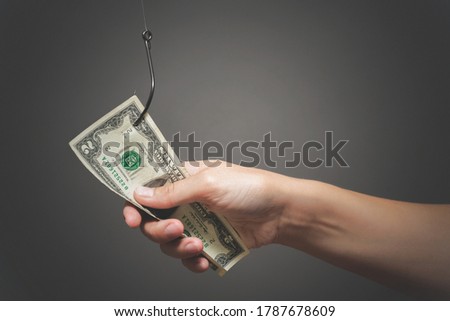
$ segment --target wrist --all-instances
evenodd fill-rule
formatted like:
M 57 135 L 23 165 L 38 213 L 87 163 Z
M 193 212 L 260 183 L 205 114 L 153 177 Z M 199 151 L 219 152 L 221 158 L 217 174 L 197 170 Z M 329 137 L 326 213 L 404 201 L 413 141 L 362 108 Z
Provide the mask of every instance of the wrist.
M 283 185 L 284 191 L 282 194 L 284 205 L 279 218 L 279 231 L 276 243 L 305 250 L 319 232 L 323 232 L 324 220 L 323 213 L 330 212 L 326 208 L 326 198 L 330 191 L 326 190 L 333 186 L 316 181 L 301 179 L 288 178 L 288 181 Z

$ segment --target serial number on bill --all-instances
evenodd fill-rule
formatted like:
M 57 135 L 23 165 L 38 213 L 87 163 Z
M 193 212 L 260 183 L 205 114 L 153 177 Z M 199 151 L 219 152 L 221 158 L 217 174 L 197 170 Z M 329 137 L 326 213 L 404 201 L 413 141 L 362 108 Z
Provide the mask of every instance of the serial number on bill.
M 278 306 L 267 305 L 265 306 L 258 306 L 255 311 L 251 311 L 251 313 L 257 316 L 268 317 L 288 317 L 286 316 L 295 317 L 321 317 L 332 316 L 336 310 L 334 306 L 306 306 L 301 305 L 293 306 L 288 306 L 284 305 Z

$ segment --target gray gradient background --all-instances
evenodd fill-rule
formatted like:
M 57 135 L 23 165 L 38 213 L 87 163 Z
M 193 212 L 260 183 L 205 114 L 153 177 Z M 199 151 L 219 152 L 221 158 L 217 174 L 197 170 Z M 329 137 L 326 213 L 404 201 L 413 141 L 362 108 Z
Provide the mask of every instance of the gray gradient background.
M 148 21 L 154 34 L 153 55 L 157 78 L 157 90 L 150 113 L 168 139 L 179 130 L 183 137 L 194 130 L 200 141 L 260 140 L 269 130 L 277 141 L 294 140 L 298 151 L 305 140 L 323 140 L 325 130 L 333 130 L 336 138 L 351 140 L 342 152 L 351 168 L 287 169 L 278 166 L 274 171 L 292 176 L 316 179 L 369 194 L 408 201 L 427 202 L 450 202 L 449 140 L 450 98 L 450 1 L 164 1 L 146 1 Z M 140 35 L 143 25 L 139 1 L 0 1 L 0 58 L 2 163 L 2 207 L 0 219 L 0 299 L 47 299 L 224 300 L 405 299 L 409 297 L 292 249 L 279 246 L 270 246 L 256 250 L 222 279 L 210 272 L 201 275 L 191 274 L 177 261 L 161 254 L 158 246 L 124 224 L 121 212 L 123 202 L 93 178 L 79 162 L 67 144 L 75 135 L 137 91 L 139 98 L 146 99 L 149 82 L 144 48 Z

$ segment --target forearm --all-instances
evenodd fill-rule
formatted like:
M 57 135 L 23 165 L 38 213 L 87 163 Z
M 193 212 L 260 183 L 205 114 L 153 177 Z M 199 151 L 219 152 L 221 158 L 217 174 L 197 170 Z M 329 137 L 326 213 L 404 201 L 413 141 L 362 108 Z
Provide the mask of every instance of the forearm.
M 450 205 L 427 205 L 393 201 L 364 195 L 319 182 L 291 179 L 285 191 L 286 203 L 281 219 L 278 242 L 301 250 L 341 267 L 391 286 L 410 290 L 423 289 L 450 291 L 450 256 L 447 249 L 450 242 Z

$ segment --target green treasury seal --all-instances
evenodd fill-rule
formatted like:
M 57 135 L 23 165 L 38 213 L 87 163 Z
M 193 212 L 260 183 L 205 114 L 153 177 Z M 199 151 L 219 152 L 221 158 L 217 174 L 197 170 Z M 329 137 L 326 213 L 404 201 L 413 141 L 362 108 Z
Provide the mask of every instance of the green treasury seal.
M 122 159 L 122 165 L 125 169 L 130 170 L 130 171 L 135 170 L 139 167 L 141 163 L 141 159 L 138 153 L 134 151 L 127 151 L 123 154 Z

